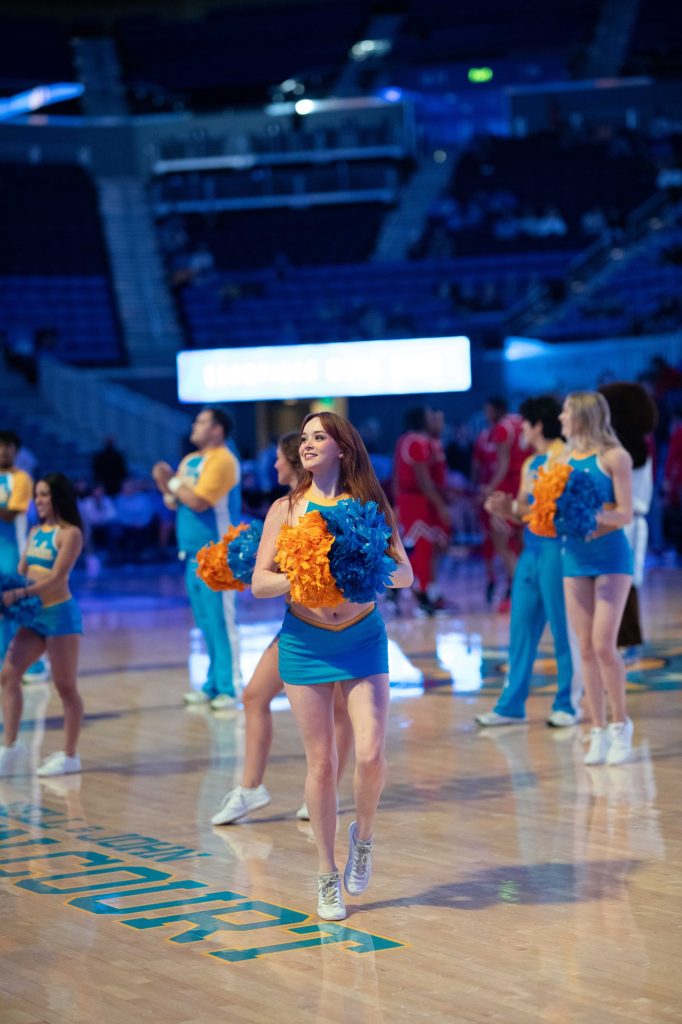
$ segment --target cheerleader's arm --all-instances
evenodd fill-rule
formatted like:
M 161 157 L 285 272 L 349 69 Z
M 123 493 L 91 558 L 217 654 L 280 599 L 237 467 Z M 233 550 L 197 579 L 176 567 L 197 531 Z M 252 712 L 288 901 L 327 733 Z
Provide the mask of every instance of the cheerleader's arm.
M 290 592 L 290 582 L 287 576 L 279 571 L 274 559 L 276 552 L 276 544 L 281 528 L 288 520 L 289 506 L 288 497 L 277 500 L 271 507 L 264 522 L 263 531 L 257 554 L 251 585 L 253 596 L 257 598 L 269 598 L 283 596 Z
M 610 473 L 613 484 L 615 499 L 613 507 L 601 509 L 596 516 L 598 527 L 597 534 L 621 528 L 630 523 L 633 517 L 632 496 L 632 460 L 628 452 L 620 447 L 608 450 L 602 457 L 602 461 Z
M 413 570 L 401 539 L 395 531 L 392 543 L 398 555 L 396 570 L 392 573 L 390 587 L 397 589 L 410 587 L 414 578 Z

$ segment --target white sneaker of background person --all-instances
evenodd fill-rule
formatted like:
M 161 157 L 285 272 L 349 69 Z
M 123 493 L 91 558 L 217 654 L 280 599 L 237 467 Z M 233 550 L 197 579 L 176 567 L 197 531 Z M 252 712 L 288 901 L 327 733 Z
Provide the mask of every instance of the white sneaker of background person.
M 36 771 L 36 775 L 40 777 L 46 777 L 63 775 L 81 772 L 81 762 L 78 754 L 68 755 L 63 751 L 58 751 L 49 756 Z
M 23 743 L 17 740 L 12 745 L 0 747 L 0 777 L 8 777 L 28 768 L 27 751 Z

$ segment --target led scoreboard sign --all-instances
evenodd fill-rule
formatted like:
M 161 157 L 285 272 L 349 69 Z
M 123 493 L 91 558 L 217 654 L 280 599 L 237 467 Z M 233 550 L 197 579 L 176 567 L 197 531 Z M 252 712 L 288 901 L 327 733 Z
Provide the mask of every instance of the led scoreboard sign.
M 307 398 L 440 393 L 465 391 L 471 388 L 470 341 L 466 336 L 448 337 L 203 350 L 179 352 L 177 359 L 179 400 L 189 403 L 204 403 L 230 401 L 279 400 Z

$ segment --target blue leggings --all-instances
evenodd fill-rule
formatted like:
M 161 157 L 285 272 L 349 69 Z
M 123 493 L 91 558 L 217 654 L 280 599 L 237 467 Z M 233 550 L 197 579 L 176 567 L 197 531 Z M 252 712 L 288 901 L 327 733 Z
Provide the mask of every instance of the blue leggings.
M 220 694 L 235 696 L 235 684 L 239 678 L 238 643 L 235 623 L 234 592 L 214 592 L 196 576 L 197 557 L 188 556 L 186 562 L 185 579 L 188 596 L 196 623 L 203 634 L 209 659 L 209 667 L 207 679 L 203 687 L 204 692 L 212 698 Z
M 554 642 L 558 674 L 558 687 L 552 710 L 574 713 L 576 709 L 572 701 L 573 672 L 564 601 L 560 545 L 558 541 L 535 538 L 523 551 L 517 563 L 512 586 L 511 607 L 509 673 L 502 693 L 494 709 L 498 714 L 523 719 L 525 715 L 525 703 L 529 693 L 535 657 L 545 625 L 549 622 Z

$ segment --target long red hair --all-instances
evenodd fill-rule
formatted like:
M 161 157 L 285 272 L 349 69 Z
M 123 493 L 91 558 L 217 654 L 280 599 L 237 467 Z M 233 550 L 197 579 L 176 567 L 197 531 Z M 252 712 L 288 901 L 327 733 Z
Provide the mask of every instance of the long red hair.
M 341 450 L 343 458 L 339 460 L 340 470 L 339 481 L 343 492 L 364 503 L 374 501 L 383 513 L 394 535 L 387 550 L 390 556 L 397 559 L 398 553 L 393 540 L 397 535 L 397 526 L 394 514 L 386 495 L 377 478 L 364 443 L 356 428 L 345 418 L 335 413 L 324 411 L 306 415 L 301 424 L 301 433 L 309 421 L 318 417 L 325 432 L 334 440 Z M 304 468 L 298 483 L 289 496 L 290 509 L 312 484 L 313 474 Z

